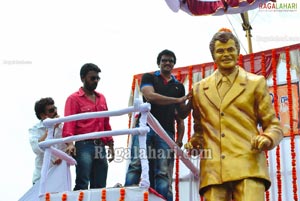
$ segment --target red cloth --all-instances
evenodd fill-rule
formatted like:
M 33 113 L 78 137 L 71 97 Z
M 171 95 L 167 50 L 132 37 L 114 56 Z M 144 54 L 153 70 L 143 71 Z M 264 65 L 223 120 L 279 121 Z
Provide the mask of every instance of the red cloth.
M 260 4 L 270 1 L 268 0 L 216 0 L 212 1 L 190 0 L 186 0 L 187 6 L 189 10 L 192 14 L 197 16 L 204 15 L 214 15 L 233 14 L 245 12 L 245 11 L 257 8 Z M 269 0 L 274 2 L 276 1 L 274 0 Z
M 104 111 L 108 110 L 105 97 L 102 93 L 95 92 L 96 97 L 96 101 L 95 103 L 86 97 L 84 92 L 81 87 L 78 91 L 70 95 L 67 99 L 65 106 L 64 116 L 67 116 L 82 113 L 89 112 L 93 112 Z M 112 129 L 109 122 L 109 116 L 104 118 L 97 118 L 81 120 L 69 122 L 65 122 L 63 127 L 62 136 L 65 137 L 81 134 L 84 134 L 92 132 L 107 131 Z M 113 137 L 102 137 L 101 139 L 106 145 L 109 141 L 113 141 Z
M 188 7 L 192 14 L 197 16 L 198 15 L 204 15 L 211 14 L 215 13 L 218 9 L 220 9 L 224 8 L 223 2 L 221 0 L 219 1 L 210 2 L 206 2 L 194 0 L 186 0 Z
M 150 187 L 149 187 L 148 191 L 153 194 L 165 200 L 167 200 L 165 198 L 154 189 Z

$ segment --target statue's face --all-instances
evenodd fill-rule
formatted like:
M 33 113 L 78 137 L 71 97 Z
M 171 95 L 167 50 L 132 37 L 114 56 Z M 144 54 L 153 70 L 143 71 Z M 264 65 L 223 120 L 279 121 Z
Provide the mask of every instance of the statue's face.
M 215 43 L 214 58 L 215 62 L 217 65 L 219 70 L 221 71 L 228 72 L 234 69 L 236 65 L 238 56 L 238 53 L 235 44 L 234 40 L 230 39 L 225 43 L 223 43 L 217 40 Z

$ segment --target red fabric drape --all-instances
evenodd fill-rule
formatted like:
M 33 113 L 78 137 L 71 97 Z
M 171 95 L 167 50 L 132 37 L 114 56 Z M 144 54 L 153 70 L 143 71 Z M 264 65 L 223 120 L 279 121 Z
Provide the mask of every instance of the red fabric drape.
M 240 13 L 259 7 L 259 5 L 266 2 L 266 0 L 225 0 L 211 1 L 191 0 L 186 0 L 186 3 L 188 8 L 192 15 L 200 16 L 201 15 L 214 15 L 233 14 Z

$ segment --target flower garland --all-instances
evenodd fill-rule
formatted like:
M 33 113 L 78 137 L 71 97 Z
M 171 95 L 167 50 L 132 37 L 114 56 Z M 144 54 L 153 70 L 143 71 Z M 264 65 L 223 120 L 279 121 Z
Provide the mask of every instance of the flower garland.
M 265 194 L 266 201 L 270 201 L 270 193 L 268 189 Z M 268 159 L 269 161 L 268 157 L 268 153 L 266 150 L 265 153 L 267 161 L 267 165 L 269 166 Z
M 261 58 L 261 73 L 265 78 L 266 76 L 266 68 L 265 59 L 265 55 L 266 54 L 262 53 Z M 269 201 L 269 191 L 267 191 L 266 194 L 266 200 Z M 268 161 L 268 153 L 266 150 L 265 154 L 267 159 L 267 163 Z
M 278 95 L 277 76 L 277 65 L 276 56 L 276 52 L 273 48 L 272 53 L 272 63 L 273 81 L 274 106 L 276 116 L 279 117 L 279 112 Z M 276 170 L 277 168 L 276 175 L 277 180 L 278 196 L 278 201 L 281 201 L 282 199 L 282 189 L 281 170 L 280 151 L 280 146 L 279 144 L 276 148 Z
M 120 197 L 119 201 L 124 201 L 125 199 L 125 188 L 120 188 Z
M 290 63 L 290 59 L 289 48 L 287 48 L 285 49 L 286 59 L 287 81 L 288 93 L 288 105 L 289 115 L 290 133 L 290 137 L 291 151 L 292 171 L 292 180 L 293 188 L 294 200 L 298 200 L 297 191 L 297 184 L 296 165 L 296 161 L 295 142 L 295 138 L 293 124 L 293 110 L 292 105 L 293 103 L 292 98 L 291 79 L 291 74 L 290 70 L 291 68 Z
M 149 201 L 149 195 L 148 191 L 145 191 L 143 195 L 144 195 L 144 197 L 143 201 Z
M 193 66 L 191 66 L 189 67 L 188 76 L 188 81 L 189 79 L 188 86 L 188 91 L 191 91 L 192 90 L 193 82 Z M 188 120 L 187 124 L 188 128 L 187 133 L 187 140 L 189 141 L 191 137 L 192 120 L 191 113 L 188 116 Z
M 261 55 L 261 76 L 262 74 L 265 78 L 266 76 L 266 66 L 265 59 L 265 55 L 263 52 Z M 266 194 L 266 200 L 269 201 L 269 195 L 270 197 L 269 192 L 270 191 L 267 191 Z M 266 150 L 265 154 L 267 159 L 267 163 L 268 161 L 268 153 Z
M 176 179 L 175 186 L 175 196 L 178 196 L 179 198 L 179 183 L 177 182 L 179 177 L 179 166 L 176 165 L 175 168 L 175 181 Z M 176 76 L 177 80 L 181 81 L 182 77 L 181 76 L 181 71 L 179 70 L 178 69 L 177 74 Z M 179 163 L 179 159 L 177 156 L 175 159 L 175 164 Z M 176 134 L 176 140 L 178 136 L 178 135 L 177 131 Z
M 101 201 L 106 201 L 106 189 L 103 189 L 101 193 Z
M 83 201 L 84 197 L 84 192 L 82 190 L 79 194 L 78 199 L 78 201 Z
M 131 89 L 131 93 L 132 97 L 134 97 L 134 93 L 135 89 L 136 85 L 135 87 L 136 83 L 135 80 L 135 76 L 133 76 L 132 84 Z M 131 128 L 131 118 L 129 118 L 128 127 L 129 128 Z
M 67 201 L 67 195 L 68 194 L 64 193 L 62 195 L 62 201 Z
M 136 76 L 134 75 L 133 77 L 131 89 L 131 96 L 134 97 L 134 93 L 135 89 L 136 85 L 135 87 L 136 84 L 135 79 L 136 81 Z M 130 130 L 131 126 L 131 122 L 132 124 L 131 119 L 132 121 L 131 115 L 133 114 L 129 115 L 128 122 L 128 127 Z M 128 147 L 130 139 L 130 136 L 132 135 L 128 135 L 127 140 L 127 147 Z
M 45 201 L 50 201 L 50 193 L 48 191 L 45 195 Z
M 175 164 L 175 170 L 176 168 L 175 175 L 175 201 L 179 201 L 180 194 L 179 193 L 179 157 L 176 157 Z
M 134 94 L 135 86 L 135 82 L 136 78 L 135 74 L 133 77 L 131 89 L 131 93 Z

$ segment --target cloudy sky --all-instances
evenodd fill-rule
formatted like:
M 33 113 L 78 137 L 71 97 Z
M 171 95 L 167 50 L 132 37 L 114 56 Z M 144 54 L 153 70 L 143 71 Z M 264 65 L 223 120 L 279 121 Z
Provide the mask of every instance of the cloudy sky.
M 247 54 L 247 40 L 241 26 L 242 21 L 239 15 L 209 16 L 191 16 L 181 11 L 177 13 L 172 12 L 163 0 L 145 1 L 138 0 L 124 1 L 120 0 L 110 1 L 97 0 L 91 1 L 36 1 L 32 0 L 22 1 L 12 0 L 0 3 L 0 72 L 1 76 L 0 87 L 2 94 L 0 101 L 2 110 L 0 119 L 2 138 L 0 142 L 1 164 L 0 177 L 2 181 L 1 200 L 18 200 L 31 186 L 32 173 L 34 166 L 34 155 L 28 142 L 28 128 L 37 123 L 33 108 L 34 102 L 42 97 L 50 96 L 55 99 L 58 111 L 62 116 L 65 101 L 68 95 L 77 90 L 81 85 L 79 74 L 80 67 L 87 62 L 92 62 L 98 65 L 102 70 L 101 77 L 97 90 L 105 94 L 110 109 L 115 110 L 127 107 L 131 85 L 133 75 L 157 69 L 156 60 L 157 54 L 164 49 L 169 49 L 174 51 L 178 59 L 175 67 L 180 67 L 207 62 L 211 61 L 208 44 L 212 36 L 219 28 L 226 27 L 232 29 L 240 39 L 242 45 L 241 54 Z M 248 13 L 252 27 L 252 40 L 254 52 L 299 43 L 300 39 L 299 32 L 294 28 L 299 25 L 299 10 L 295 12 L 268 12 L 257 9 Z M 124 183 L 125 169 L 125 162 L 119 163 L 110 163 L 108 186 L 113 186 L 116 182 Z M 113 129 L 127 128 L 128 118 L 124 117 L 112 117 L 111 124 Z M 117 147 L 126 147 L 126 136 L 115 139 Z M 118 177 L 115 176 L 118 171 Z

